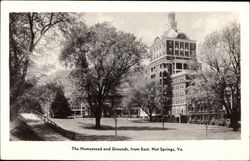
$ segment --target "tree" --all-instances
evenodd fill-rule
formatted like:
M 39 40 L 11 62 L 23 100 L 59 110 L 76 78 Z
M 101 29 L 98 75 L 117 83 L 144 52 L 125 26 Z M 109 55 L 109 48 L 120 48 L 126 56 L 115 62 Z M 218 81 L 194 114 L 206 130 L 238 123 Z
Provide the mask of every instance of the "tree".
M 22 95 L 20 97 L 17 103 L 20 104 L 20 111 L 23 112 L 32 112 L 34 110 L 39 111 L 37 112 L 43 113 L 43 110 L 41 104 L 39 100 L 40 97 L 41 99 L 41 95 L 37 92 L 37 88 L 35 87 L 37 83 L 37 80 L 35 79 L 31 80 L 29 80 L 25 81 L 25 83 L 24 88 L 25 86 L 26 92 Z M 36 90 L 34 90 L 35 88 Z
M 26 80 L 27 72 L 29 71 L 29 67 L 31 63 L 30 57 L 37 45 L 49 30 L 57 25 L 62 23 L 66 23 L 70 21 L 70 16 L 65 13 L 40 13 L 32 12 L 34 13 L 28 12 L 30 13 L 19 12 L 21 13 L 10 13 L 9 18 L 10 18 L 9 25 L 9 40 L 10 46 L 9 51 L 9 55 L 10 87 L 10 112 L 11 120 L 14 119 L 18 111 L 17 100 L 25 91 L 25 87 L 24 85 Z
M 50 106 L 54 99 L 59 88 L 61 88 L 61 86 L 56 83 L 53 82 L 47 83 L 43 85 L 38 85 L 36 81 L 37 80 L 27 80 L 25 83 L 25 87 L 26 91 L 21 95 L 17 101 L 17 102 L 20 106 L 20 111 L 23 112 L 30 112 L 34 110 L 35 110 L 43 114 L 49 114 L 51 111 Z
M 223 105 L 221 103 L 218 98 L 219 98 L 218 93 L 215 92 L 207 83 L 202 77 L 198 77 L 194 79 L 193 79 L 188 88 L 187 89 L 187 104 L 188 110 L 193 111 L 191 112 L 196 112 L 200 111 L 205 112 L 209 114 L 212 112 L 214 112 L 222 110 Z M 206 124 L 210 123 L 210 115 L 209 118 L 204 118 L 207 120 L 203 120 Z
M 89 105 L 94 114 L 96 121 L 96 128 L 100 128 L 100 122 L 102 115 L 103 107 L 106 102 L 109 95 L 112 95 L 111 90 L 119 87 L 123 83 L 130 68 L 140 62 L 141 54 L 145 52 L 145 46 L 132 34 L 126 33 L 121 31 L 117 31 L 114 27 L 106 23 L 98 24 L 91 27 L 81 24 L 70 29 L 67 35 L 67 42 L 61 56 L 61 60 L 71 66 L 72 70 L 71 74 L 75 79 L 76 82 L 79 87 L 78 89 L 84 91 L 83 97 L 87 99 Z
M 160 110 L 162 106 L 161 105 L 161 100 L 162 96 L 157 90 L 157 83 L 153 81 L 146 81 L 142 73 L 138 72 L 132 77 L 131 78 L 131 83 L 129 88 L 127 88 L 126 92 L 126 96 L 124 97 L 123 102 L 124 106 L 129 107 L 127 108 L 133 107 L 137 107 L 144 111 L 148 116 L 151 123 L 153 120 L 153 114 L 157 111 L 155 110 Z
M 236 23 L 232 23 L 220 31 L 212 33 L 206 37 L 204 42 L 201 45 L 200 52 L 202 56 L 202 60 L 205 64 L 204 69 L 202 76 L 206 83 L 213 91 L 216 95 L 215 99 L 221 103 L 224 106 L 231 121 L 231 125 L 234 131 L 238 129 L 238 122 L 240 118 L 240 113 L 241 105 L 240 100 L 241 96 L 240 91 L 240 25 Z
M 71 113 L 72 113 L 70 108 L 69 107 L 68 101 L 64 94 L 62 87 L 61 87 L 57 89 L 57 92 L 53 102 L 52 101 L 51 108 L 51 117 L 58 118 L 66 118 L 66 117 L 71 115 Z

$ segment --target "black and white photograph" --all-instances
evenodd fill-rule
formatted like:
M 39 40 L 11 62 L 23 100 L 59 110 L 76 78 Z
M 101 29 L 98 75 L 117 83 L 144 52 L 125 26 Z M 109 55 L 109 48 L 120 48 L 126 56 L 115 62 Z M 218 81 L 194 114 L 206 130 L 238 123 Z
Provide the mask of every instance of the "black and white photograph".
M 175 152 L 183 151 L 181 147 L 157 147 L 147 147 L 147 142 L 152 141 L 164 144 L 169 142 L 182 141 L 192 144 L 192 141 L 207 142 L 240 142 L 244 140 L 242 133 L 244 125 L 242 118 L 250 120 L 243 115 L 243 110 L 249 113 L 249 104 L 241 105 L 249 95 L 243 93 L 242 79 L 249 79 L 249 72 L 242 74 L 242 70 L 245 66 L 242 61 L 247 53 L 242 53 L 242 35 L 242 14 L 239 10 L 211 11 L 190 11 L 169 9 L 164 11 L 112 11 L 69 11 L 13 10 L 9 9 L 7 15 L 8 36 L 0 40 L 8 42 L 8 47 L 1 45 L 7 52 L 1 52 L 1 63 L 4 57 L 8 57 L 8 69 L 1 67 L 1 71 L 5 70 L 9 84 L 5 98 L 9 100 L 7 105 L 9 114 L 5 114 L 10 128 L 6 130 L 8 137 L 6 141 L 10 144 L 23 143 L 31 144 L 36 142 L 48 144 L 59 141 L 63 143 L 74 141 L 78 141 L 82 146 L 70 145 L 70 151 L 105 151 L 105 147 L 101 147 L 103 141 L 115 145 L 126 144 L 127 147 L 106 147 L 106 151 L 119 152 L 159 152 L 161 151 Z M 138 141 L 142 142 L 143 146 L 127 146 Z M 92 149 L 86 145 L 93 144 L 100 145 Z M 249 128 L 244 132 L 249 134 Z M 5 86 L 2 80 L 1 87 Z

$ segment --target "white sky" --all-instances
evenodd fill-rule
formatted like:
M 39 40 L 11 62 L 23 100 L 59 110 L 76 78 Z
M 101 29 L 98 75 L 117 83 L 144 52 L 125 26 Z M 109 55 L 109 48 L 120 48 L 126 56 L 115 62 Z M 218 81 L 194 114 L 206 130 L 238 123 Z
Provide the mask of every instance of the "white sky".
M 168 18 L 168 12 L 147 12 L 145 13 L 141 12 L 133 13 L 86 13 L 84 18 L 86 24 L 91 25 L 99 22 L 108 21 L 117 28 L 124 31 L 128 32 L 133 33 L 144 41 L 148 46 L 152 45 L 153 40 L 157 36 L 162 36 L 163 32 L 167 30 Z M 185 33 L 189 38 L 194 40 L 201 41 L 205 36 L 213 31 L 221 28 L 227 24 L 233 21 L 239 21 L 239 15 L 235 12 L 190 12 L 177 12 L 176 14 L 177 28 L 181 31 Z

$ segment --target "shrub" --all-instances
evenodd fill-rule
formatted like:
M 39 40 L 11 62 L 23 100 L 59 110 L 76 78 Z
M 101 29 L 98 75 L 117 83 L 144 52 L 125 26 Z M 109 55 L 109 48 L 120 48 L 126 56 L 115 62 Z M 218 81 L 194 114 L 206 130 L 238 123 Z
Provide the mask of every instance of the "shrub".
M 212 119 L 209 124 L 211 125 L 215 125 L 215 122 L 217 122 L 213 119 Z
M 66 118 L 72 114 L 70 113 L 72 113 L 70 108 L 69 107 L 68 101 L 65 96 L 62 89 L 60 87 L 58 90 L 55 98 L 51 105 L 51 111 L 52 109 L 51 117 L 60 118 Z

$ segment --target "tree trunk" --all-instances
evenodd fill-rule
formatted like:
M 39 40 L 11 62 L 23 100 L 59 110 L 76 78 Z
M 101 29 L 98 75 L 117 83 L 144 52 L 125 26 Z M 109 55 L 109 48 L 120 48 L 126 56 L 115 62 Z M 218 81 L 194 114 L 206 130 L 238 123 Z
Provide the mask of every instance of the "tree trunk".
M 152 115 L 149 115 L 150 122 L 153 122 L 153 118 Z
M 101 122 L 102 112 L 102 106 L 99 105 L 99 107 L 98 105 L 95 111 L 95 115 L 96 123 L 95 128 L 100 128 L 101 127 L 100 120 Z
M 234 128 L 233 129 L 233 131 L 237 131 L 239 129 L 238 120 L 236 114 L 237 113 L 232 113 L 230 119 L 230 127 Z
M 96 119 L 96 123 L 95 128 L 100 128 L 101 127 L 100 120 L 101 122 L 101 117 L 100 116 L 96 116 L 95 119 Z
M 12 103 L 11 105 L 10 103 L 10 121 L 12 121 L 16 119 L 18 115 L 17 103 L 16 105 L 16 103 Z

